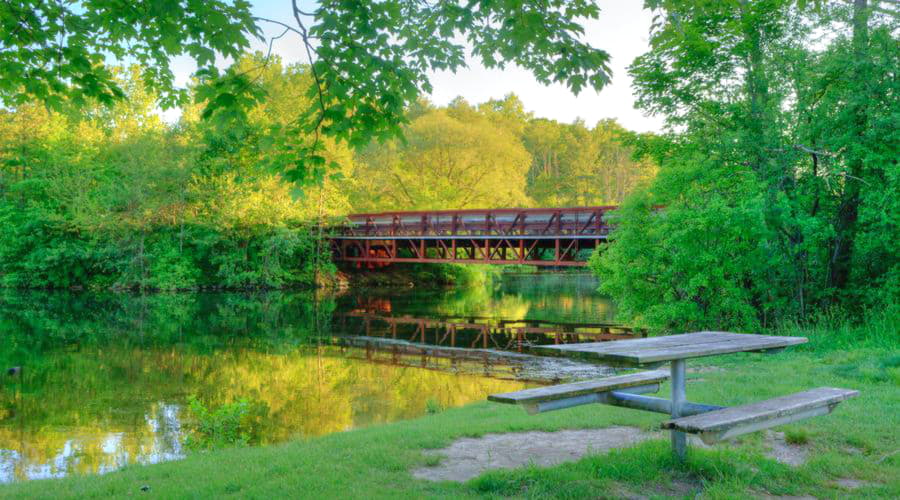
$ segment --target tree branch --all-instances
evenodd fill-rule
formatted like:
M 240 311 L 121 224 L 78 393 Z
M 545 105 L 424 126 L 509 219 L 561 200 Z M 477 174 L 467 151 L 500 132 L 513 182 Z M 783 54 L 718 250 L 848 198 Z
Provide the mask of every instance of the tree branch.
M 289 25 L 279 21 L 261 17 L 253 17 L 254 20 L 266 22 L 270 23 L 275 24 L 288 30 L 302 37 L 304 35 L 300 31 L 293 27 Z
M 320 138 L 319 130 L 323 122 L 326 109 L 326 105 L 324 99 L 324 94 L 321 80 L 315 67 L 314 61 L 312 53 L 314 52 L 309 41 L 308 31 L 301 19 L 300 15 L 309 15 L 300 10 L 297 4 L 297 0 L 292 0 L 292 4 L 293 14 L 300 30 L 300 34 L 304 44 L 313 77 L 315 82 L 320 110 L 319 116 L 313 129 L 315 136 L 313 147 L 314 148 L 318 145 Z

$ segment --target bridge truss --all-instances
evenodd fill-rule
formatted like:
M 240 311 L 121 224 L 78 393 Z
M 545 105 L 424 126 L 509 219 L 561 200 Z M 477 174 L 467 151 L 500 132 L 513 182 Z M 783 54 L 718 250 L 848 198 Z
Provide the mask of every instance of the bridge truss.
M 585 266 L 587 257 L 593 249 L 606 241 L 609 230 L 610 213 L 616 207 L 608 206 L 590 207 L 538 209 L 516 209 L 394 212 L 350 215 L 343 226 L 330 237 L 335 260 L 371 265 L 407 262 L 415 263 L 438 262 L 500 264 L 523 264 L 541 266 Z
M 529 346 L 557 344 L 622 340 L 646 337 L 646 331 L 612 323 L 571 323 L 528 319 L 508 320 L 480 317 L 427 317 L 397 316 L 357 311 L 351 311 L 337 315 L 342 332 L 369 338 L 375 337 L 445 347 L 473 349 L 477 348 L 521 352 Z

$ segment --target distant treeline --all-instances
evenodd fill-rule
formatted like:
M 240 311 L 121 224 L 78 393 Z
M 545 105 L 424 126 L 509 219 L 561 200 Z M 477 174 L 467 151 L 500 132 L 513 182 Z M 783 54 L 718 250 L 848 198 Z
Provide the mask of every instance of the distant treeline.
M 637 137 L 612 120 L 601 121 L 592 128 L 580 121 L 569 124 L 533 117 L 515 95 L 511 94 L 500 100 L 490 100 L 475 107 L 459 97 L 445 107 L 436 107 L 424 101 L 408 112 L 410 123 L 405 132 L 405 140 L 373 145 L 360 152 L 355 170 L 351 204 L 356 210 L 390 210 L 522 207 L 561 207 L 620 203 L 634 187 L 656 174 L 651 161 L 635 161 L 630 143 Z
M 226 128 L 215 120 L 202 120 L 203 104 L 186 106 L 176 124 L 165 123 L 156 111 L 156 97 L 145 90 L 136 67 L 117 70 L 128 96 L 110 108 L 98 105 L 72 115 L 50 112 L 38 103 L 0 110 L 0 286 L 31 288 L 152 289 L 245 288 L 307 286 L 333 271 L 326 246 L 321 244 L 315 222 L 362 210 L 485 208 L 517 206 L 555 206 L 618 203 L 637 183 L 654 175 L 651 163 L 632 161 L 631 134 L 614 122 L 563 124 L 530 116 L 515 96 L 474 106 L 459 99 L 444 108 L 421 101 L 410 113 L 404 141 L 397 140 L 353 150 L 342 144 L 325 142 L 325 156 L 337 166 L 321 183 L 301 182 L 303 190 L 282 178 L 292 154 L 280 132 L 313 103 L 305 96 L 312 82 L 307 66 L 284 66 L 274 57 L 264 64 L 261 55 L 248 55 L 240 64 L 253 75 L 265 97 L 238 120 L 229 120 Z

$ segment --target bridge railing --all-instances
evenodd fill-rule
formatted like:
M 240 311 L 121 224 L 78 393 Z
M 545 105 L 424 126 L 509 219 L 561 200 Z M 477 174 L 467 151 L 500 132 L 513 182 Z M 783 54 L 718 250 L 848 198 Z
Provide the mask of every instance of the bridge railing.
M 356 214 L 347 217 L 345 224 L 338 231 L 338 235 L 346 237 L 407 236 L 580 236 L 605 237 L 609 231 L 609 214 L 617 207 L 611 206 L 539 209 L 514 208 L 510 209 L 391 212 Z

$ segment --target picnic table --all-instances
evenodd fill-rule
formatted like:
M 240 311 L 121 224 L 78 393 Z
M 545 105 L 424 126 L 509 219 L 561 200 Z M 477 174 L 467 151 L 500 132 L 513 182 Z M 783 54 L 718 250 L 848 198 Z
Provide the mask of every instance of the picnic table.
M 621 367 L 650 368 L 669 363 L 670 370 L 646 371 L 594 380 L 529 389 L 505 394 L 490 395 L 488 399 L 496 402 L 522 405 L 531 415 L 591 403 L 597 403 L 668 414 L 672 417 L 661 426 L 670 430 L 673 452 L 679 460 L 684 460 L 687 450 L 686 433 L 698 434 L 707 444 L 815 416 L 830 413 L 839 402 L 858 395 L 858 391 L 836 388 L 822 387 L 751 404 L 729 408 L 690 402 L 686 399 L 686 359 L 742 352 L 777 352 L 787 347 L 807 342 L 807 338 L 721 332 L 699 332 L 650 338 L 604 342 L 582 343 L 533 347 L 536 353 L 574 358 Z M 661 383 L 671 378 L 671 398 L 667 400 L 642 394 L 658 391 Z

